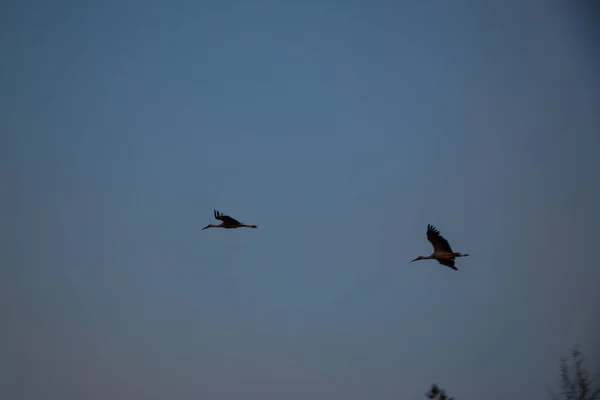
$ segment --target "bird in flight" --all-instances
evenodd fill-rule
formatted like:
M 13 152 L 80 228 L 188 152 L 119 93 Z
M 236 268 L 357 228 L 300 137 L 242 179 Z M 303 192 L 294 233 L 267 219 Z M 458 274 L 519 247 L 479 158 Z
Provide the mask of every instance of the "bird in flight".
M 427 228 L 427 238 L 434 248 L 434 252 L 429 256 L 420 256 L 411 261 L 412 262 L 419 260 L 433 259 L 437 260 L 440 264 L 448 267 L 454 270 L 458 270 L 455 266 L 455 257 L 466 257 L 470 255 L 454 252 L 448 242 L 440 233 L 436 228 L 429 224 Z
M 233 229 L 241 227 L 253 228 L 257 228 L 257 225 L 252 225 L 244 224 L 233 218 L 229 216 L 223 214 L 216 210 L 214 210 L 214 217 L 218 220 L 222 222 L 218 225 L 210 224 L 205 227 L 201 229 L 203 230 L 209 228 L 218 228 Z

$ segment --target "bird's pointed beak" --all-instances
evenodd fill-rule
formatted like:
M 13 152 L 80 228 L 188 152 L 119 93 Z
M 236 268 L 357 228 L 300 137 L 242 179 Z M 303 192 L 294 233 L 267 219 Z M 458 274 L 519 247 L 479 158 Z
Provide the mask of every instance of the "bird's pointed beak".
M 410 262 L 412 262 L 416 261 L 420 259 L 420 257 L 418 257 L 414 259 Z
M 208 225 L 205 227 L 200 230 L 204 230 L 211 227 L 210 223 L 209 225 Z

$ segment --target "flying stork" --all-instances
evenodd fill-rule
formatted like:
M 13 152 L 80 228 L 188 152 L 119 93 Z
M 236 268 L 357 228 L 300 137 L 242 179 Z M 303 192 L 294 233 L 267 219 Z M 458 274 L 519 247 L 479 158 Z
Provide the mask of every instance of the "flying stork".
M 440 264 L 448 267 L 454 270 L 458 270 L 455 266 L 455 257 L 465 257 L 470 255 L 454 252 L 448 242 L 433 225 L 428 224 L 427 231 L 427 238 L 434 248 L 434 252 L 429 256 L 420 256 L 411 261 L 412 262 L 419 260 L 433 259 L 437 260 Z
M 218 220 L 222 221 L 219 225 L 210 224 L 205 227 L 201 229 L 203 230 L 209 228 L 218 228 L 233 229 L 241 227 L 253 228 L 257 228 L 257 225 L 252 225 L 244 224 L 233 218 L 229 216 L 223 214 L 216 210 L 214 210 L 214 217 Z

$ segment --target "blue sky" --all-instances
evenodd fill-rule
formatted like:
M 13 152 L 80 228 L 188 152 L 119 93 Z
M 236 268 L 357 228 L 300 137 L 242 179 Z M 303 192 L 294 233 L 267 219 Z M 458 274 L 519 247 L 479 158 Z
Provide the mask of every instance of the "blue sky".
M 599 371 L 598 263 L 594 254 L 599 222 L 600 66 L 593 12 L 560 2 L 506 1 L 407 2 L 301 1 L 297 2 L 236 1 L 224 2 L 6 2 L 0 15 L 0 174 L 4 189 L 0 203 L 3 247 L 0 286 L 0 394 L 6 399 L 385 399 L 420 398 L 434 381 L 460 399 L 546 399 L 561 357 L 579 342 L 591 368 Z M 457 251 L 472 255 L 457 262 L 457 273 L 428 260 L 410 264 L 410 259 L 432 252 L 424 234 L 428 223 L 436 225 Z M 255 230 L 199 230 L 213 221 L 213 208 L 260 227 Z

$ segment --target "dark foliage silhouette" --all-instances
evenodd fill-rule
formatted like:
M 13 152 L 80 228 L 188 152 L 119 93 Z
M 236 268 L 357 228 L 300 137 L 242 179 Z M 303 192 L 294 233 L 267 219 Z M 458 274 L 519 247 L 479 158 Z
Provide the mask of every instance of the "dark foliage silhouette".
M 431 388 L 430 388 L 429 392 L 426 393 L 426 397 L 430 399 L 439 400 L 454 400 L 454 398 L 452 397 L 448 397 L 443 389 L 440 389 L 436 384 L 432 384 Z

